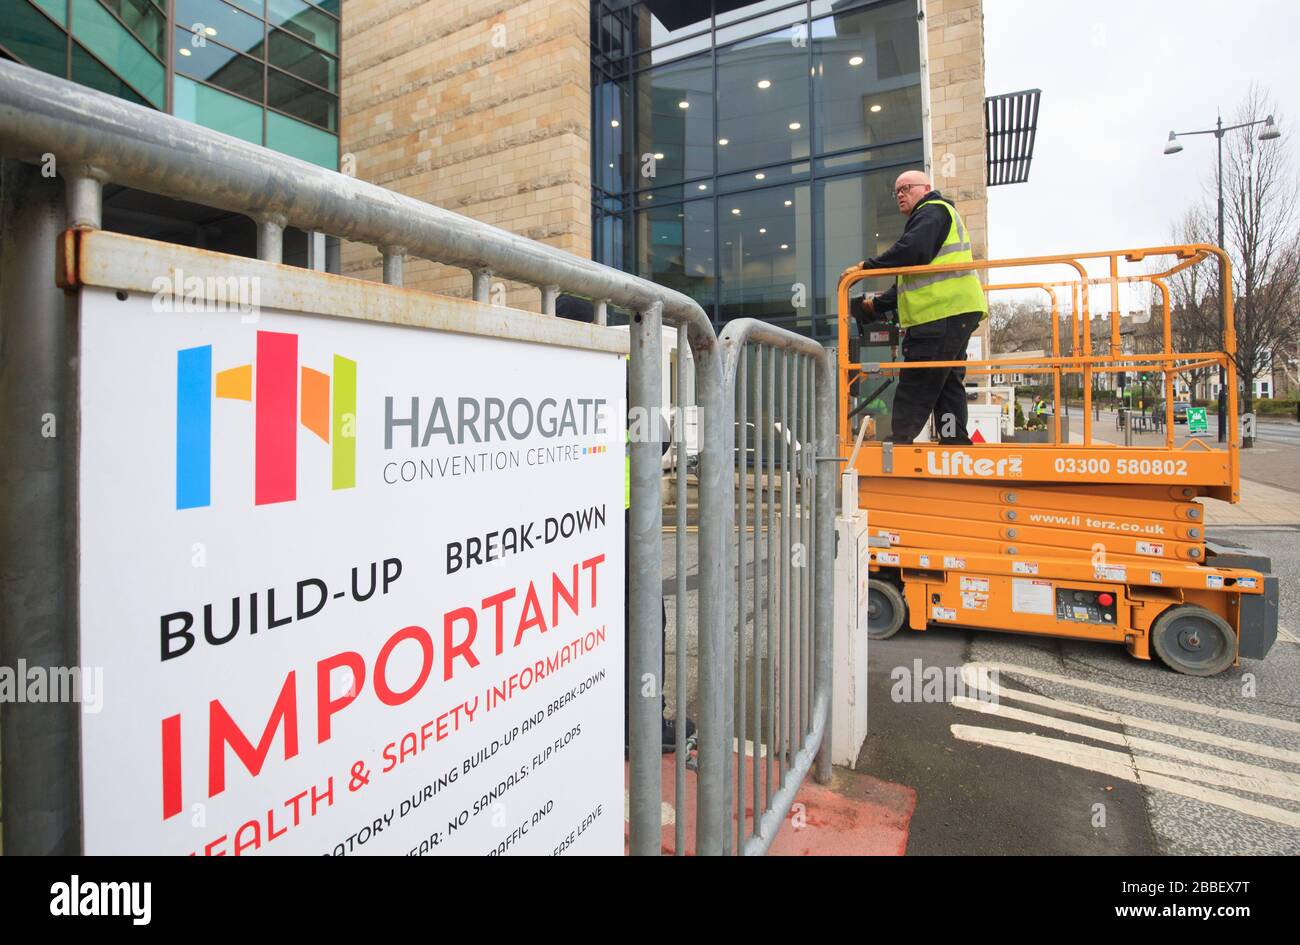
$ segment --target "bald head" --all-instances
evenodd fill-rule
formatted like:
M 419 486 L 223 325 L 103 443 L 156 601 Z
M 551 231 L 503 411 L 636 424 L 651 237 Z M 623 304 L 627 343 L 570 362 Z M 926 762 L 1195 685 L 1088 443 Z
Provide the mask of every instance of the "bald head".
M 932 185 L 928 177 L 923 171 L 915 170 L 910 170 L 901 174 L 897 179 L 895 185 L 895 195 L 900 211 L 905 215 L 909 215 L 916 204 L 928 193 L 932 190 Z

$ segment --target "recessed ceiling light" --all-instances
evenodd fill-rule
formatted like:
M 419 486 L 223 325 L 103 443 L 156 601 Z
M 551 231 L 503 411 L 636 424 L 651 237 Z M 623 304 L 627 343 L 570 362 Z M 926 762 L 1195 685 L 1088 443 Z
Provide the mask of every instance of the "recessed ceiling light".
M 782 243 L 784 244 L 780 244 L 780 249 L 785 250 L 789 249 L 788 248 L 788 244 Z
M 204 28 L 204 32 L 209 36 L 216 36 L 218 31 L 214 28 L 209 26 Z
M 877 113 L 882 110 L 882 106 L 878 104 L 870 106 L 870 111 L 873 113 Z
M 662 152 L 657 152 L 653 154 L 654 159 L 658 160 L 662 160 L 666 157 Z
M 792 201 L 788 199 L 784 201 L 784 206 L 788 206 L 787 207 L 792 205 Z
M 758 232 L 761 234 L 766 234 L 767 230 L 765 227 L 760 227 Z
M 703 191 L 707 190 L 707 184 L 702 183 L 698 185 L 698 190 Z
M 647 194 L 643 196 L 645 200 L 648 201 L 653 199 L 653 195 L 651 194 Z
M 788 126 L 789 130 L 794 131 L 799 131 L 802 125 L 798 122 L 791 122 Z
M 729 143 L 729 139 L 725 138 L 720 138 L 718 141 L 719 146 L 725 146 Z
M 852 66 L 858 66 L 862 64 L 864 60 L 862 56 L 856 55 L 849 59 L 849 64 Z
M 182 47 L 178 49 L 179 54 L 189 57 L 191 54 L 190 50 Z
M 618 128 L 620 124 L 618 120 L 614 119 L 616 120 L 611 120 L 610 124 L 612 128 Z
M 757 87 L 760 89 L 765 89 L 769 88 L 772 84 L 770 80 L 766 79 L 762 79 L 757 82 Z
M 731 213 L 734 215 L 739 215 L 742 211 L 738 208 L 732 208 Z
M 678 107 L 682 109 L 687 109 L 690 105 L 689 101 L 683 100 L 678 102 Z
M 612 170 L 615 166 L 613 162 L 609 163 L 609 166 Z M 180 51 L 184 54 L 188 54 L 184 49 Z
M 761 172 L 754 174 L 756 180 L 761 180 L 765 179 L 765 174 Z

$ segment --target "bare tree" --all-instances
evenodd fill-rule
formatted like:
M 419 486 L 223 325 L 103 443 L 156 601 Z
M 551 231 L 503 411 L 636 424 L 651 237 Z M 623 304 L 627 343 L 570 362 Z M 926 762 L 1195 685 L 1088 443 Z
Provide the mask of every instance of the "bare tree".
M 1175 350 L 1185 352 L 1204 352 L 1217 350 L 1221 343 L 1221 314 L 1219 304 L 1219 271 L 1216 265 L 1204 264 L 1182 270 L 1170 278 L 1171 338 Z M 1199 205 L 1187 209 L 1183 218 L 1174 228 L 1173 237 L 1175 244 L 1213 244 L 1217 242 L 1214 223 L 1204 207 Z M 1183 372 L 1195 399 L 1197 390 L 1217 372 L 1212 366 L 1204 366 Z
M 1233 264 L 1232 283 L 1235 312 L 1236 351 L 1234 361 L 1244 389 L 1244 412 L 1251 413 L 1254 381 L 1278 355 L 1294 343 L 1300 329 L 1300 191 L 1285 139 L 1258 140 L 1258 126 L 1226 133 L 1223 144 L 1224 242 Z M 1218 271 L 1212 274 L 1203 293 L 1198 286 L 1186 286 L 1180 297 L 1181 312 L 1192 336 L 1188 341 L 1220 337 Z M 1270 115 L 1279 118 L 1267 93 L 1253 85 L 1233 118 L 1232 124 L 1259 121 Z M 1199 234 L 1215 212 L 1204 206 L 1189 216 Z

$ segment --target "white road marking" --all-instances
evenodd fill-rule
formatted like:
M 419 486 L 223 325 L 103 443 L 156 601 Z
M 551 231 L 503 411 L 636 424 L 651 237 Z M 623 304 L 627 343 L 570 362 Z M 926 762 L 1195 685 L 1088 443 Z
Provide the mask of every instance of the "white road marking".
M 1274 718 L 1157 695 L 1059 675 L 1026 667 L 993 662 L 968 663 L 963 666 L 963 678 L 970 684 L 979 679 L 978 672 L 982 670 L 1038 678 L 1102 694 L 1186 711 L 1202 716 L 1209 716 L 1284 731 L 1300 733 L 1300 722 Z
M 952 699 L 953 706 L 1056 730 L 1081 737 L 1151 754 L 1172 757 L 1209 771 L 1169 763 L 1160 759 L 1141 757 L 1136 762 L 1138 769 L 1188 778 L 1252 793 L 1269 795 L 1281 799 L 1300 800 L 1300 776 L 1274 770 L 1168 744 L 1006 706 L 999 706 L 966 697 Z
M 1284 642 L 1295 644 L 1300 644 L 1300 638 L 1298 638 L 1289 630 L 1285 627 L 1279 625 L 1278 630 L 1278 639 Z
M 953 735 L 960 740 L 1002 748 L 1091 771 L 1229 809 L 1260 819 L 1300 829 L 1300 813 L 1238 797 L 1232 794 L 1184 781 L 1153 770 L 1142 770 L 1134 765 L 1136 760 L 1124 753 L 1032 734 L 954 724 L 951 729 Z
M 1006 689 L 999 684 L 994 685 L 991 677 L 983 677 L 980 690 L 996 701 L 1019 701 L 1096 720 L 1171 736 L 1177 738 L 1274 759 L 1292 764 L 1300 765 L 1300 752 L 1261 744 L 1175 724 L 1149 720 L 1133 715 L 1106 710 L 1032 693 Z M 975 684 L 974 670 L 968 677 L 966 667 L 963 667 L 963 681 L 969 688 Z

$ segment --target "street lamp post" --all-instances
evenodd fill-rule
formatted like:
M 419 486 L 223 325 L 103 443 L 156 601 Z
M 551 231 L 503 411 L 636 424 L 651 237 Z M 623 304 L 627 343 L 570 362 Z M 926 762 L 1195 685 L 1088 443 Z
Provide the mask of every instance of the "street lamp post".
M 1176 142 L 1179 136 L 1213 134 L 1217 140 L 1217 202 L 1218 246 L 1226 251 L 1224 231 L 1224 204 L 1222 170 L 1223 137 L 1227 132 L 1262 124 L 1266 126 L 1259 136 L 1259 140 L 1270 140 L 1281 137 L 1271 114 L 1265 118 L 1225 127 L 1219 114 L 1215 128 L 1181 133 L 1171 131 L 1163 153 L 1170 156 L 1183 150 L 1182 145 Z M 1220 364 L 1219 371 L 1217 426 L 1218 442 L 1225 442 L 1227 438 L 1226 415 L 1227 408 L 1225 368 Z

